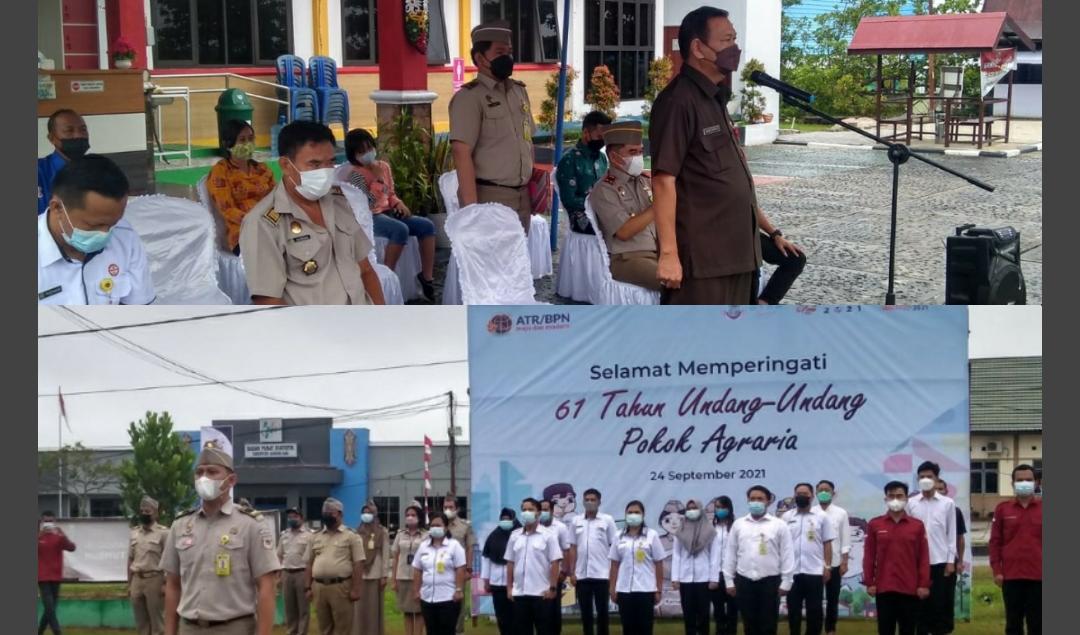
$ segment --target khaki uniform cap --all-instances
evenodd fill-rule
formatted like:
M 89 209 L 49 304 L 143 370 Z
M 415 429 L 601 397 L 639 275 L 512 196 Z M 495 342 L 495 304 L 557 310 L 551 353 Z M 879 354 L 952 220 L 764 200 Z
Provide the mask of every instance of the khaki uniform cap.
M 641 145 L 643 136 L 642 125 L 640 121 L 615 121 L 604 131 L 604 141 L 606 145 Z
M 504 21 L 492 21 L 480 25 L 474 28 L 471 32 L 471 39 L 474 46 L 480 42 L 486 42 L 512 44 L 512 31 L 508 22 Z

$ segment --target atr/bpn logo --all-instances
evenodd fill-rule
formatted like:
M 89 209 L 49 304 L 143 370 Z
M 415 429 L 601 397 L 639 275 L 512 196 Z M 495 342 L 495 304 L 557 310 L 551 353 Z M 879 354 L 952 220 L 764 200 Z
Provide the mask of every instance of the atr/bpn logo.
M 508 314 L 495 314 L 489 321 L 487 327 L 489 333 L 498 335 L 505 334 L 511 331 L 513 327 L 513 320 Z

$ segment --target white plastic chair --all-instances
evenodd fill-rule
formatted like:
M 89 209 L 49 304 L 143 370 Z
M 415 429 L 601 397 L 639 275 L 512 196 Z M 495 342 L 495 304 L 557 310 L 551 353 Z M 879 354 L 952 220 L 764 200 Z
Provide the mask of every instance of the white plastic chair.
M 226 241 L 227 231 L 224 219 L 217 210 L 209 194 L 207 185 L 208 173 L 197 182 L 197 190 L 200 201 L 210 212 L 214 220 L 216 237 L 215 244 L 217 248 L 216 258 L 218 263 L 218 286 L 227 295 L 235 305 L 243 305 L 251 303 L 250 293 L 248 288 L 242 259 L 228 249 Z
M 563 237 L 560 249 L 559 268 L 556 283 L 556 293 L 561 296 L 579 302 L 590 302 L 592 297 L 596 297 L 600 290 L 596 288 L 606 268 L 594 237 L 568 229 Z M 555 191 L 559 192 L 557 179 L 555 182 Z M 607 247 L 603 247 L 604 255 Z
M 445 277 L 442 294 L 442 305 L 462 305 L 461 292 L 458 273 L 458 266 L 454 257 L 452 248 Z M 456 170 L 443 173 L 439 178 L 438 185 L 443 198 L 445 207 L 447 211 L 447 222 L 460 210 L 457 192 L 458 183 Z
M 466 206 L 447 217 L 446 232 L 453 242 L 452 257 L 457 264 L 462 299 L 465 305 L 508 305 L 541 304 L 536 301 L 526 240 L 517 213 L 504 205 L 493 203 Z
M 218 287 L 219 270 L 214 222 L 210 210 L 198 203 L 187 199 L 160 195 L 129 197 L 123 217 L 141 237 L 150 265 L 151 275 L 156 293 L 155 304 L 230 304 L 230 297 Z
M 373 230 L 373 220 L 366 195 L 356 187 L 348 183 L 339 183 L 340 187 L 353 212 L 356 220 L 374 246 L 375 240 Z M 374 247 L 368 257 L 370 263 L 377 274 L 383 291 L 384 299 L 387 305 L 401 305 L 405 302 L 399 277 L 393 270 L 377 261 Z
M 614 280 L 611 274 L 609 256 L 603 234 L 591 205 L 591 194 L 585 201 L 585 213 L 591 225 L 595 231 L 593 238 L 601 259 L 600 276 L 590 286 L 593 293 L 589 300 L 592 304 L 601 305 L 640 305 L 659 304 L 660 296 L 659 292 L 628 283 Z

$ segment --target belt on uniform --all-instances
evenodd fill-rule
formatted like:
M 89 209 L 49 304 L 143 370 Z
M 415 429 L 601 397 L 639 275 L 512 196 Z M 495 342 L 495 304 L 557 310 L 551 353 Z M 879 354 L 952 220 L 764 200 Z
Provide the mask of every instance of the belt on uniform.
M 212 620 L 181 618 L 185 623 L 203 628 L 206 628 L 218 626 L 245 619 L 254 618 L 254 613 L 224 620 Z
M 498 184 L 484 179 L 476 179 L 476 184 L 481 185 L 516 190 L 520 190 L 527 186 L 524 185 L 516 186 L 510 186 Z
M 327 585 L 332 584 L 336 584 L 350 580 L 352 576 L 346 576 L 348 577 L 324 578 L 315 578 L 315 581 Z
M 288 568 L 284 570 L 289 573 L 303 572 L 307 569 L 303 568 Z
M 153 571 L 149 572 L 134 572 L 134 575 L 140 578 L 146 578 L 159 576 L 164 573 L 161 571 Z

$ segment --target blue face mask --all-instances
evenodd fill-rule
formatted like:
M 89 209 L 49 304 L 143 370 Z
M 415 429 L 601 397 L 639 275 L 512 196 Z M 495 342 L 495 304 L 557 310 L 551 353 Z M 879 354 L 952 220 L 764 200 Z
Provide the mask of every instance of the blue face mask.
M 362 165 L 370 165 L 374 163 L 376 159 L 377 155 L 376 151 L 373 149 L 361 154 L 357 157 Z
M 760 516 L 764 514 L 766 510 L 766 503 L 759 501 L 751 501 L 748 505 L 751 515 L 756 516 Z
M 549 523 L 552 519 L 552 515 L 550 511 L 542 511 L 539 516 L 539 520 L 543 523 Z
M 716 518 L 719 520 L 725 520 L 729 515 L 729 511 L 726 509 L 717 509 L 714 513 Z
M 513 521 L 503 519 L 505 520 L 500 520 L 498 524 L 500 528 L 506 531 L 509 531 L 513 529 Z
M 107 231 L 90 231 L 74 227 L 63 202 L 58 200 L 60 208 L 71 230 L 70 234 L 65 232 L 61 229 L 62 236 L 67 244 L 83 254 L 89 254 L 101 251 L 105 248 L 111 237 L 112 227 Z

